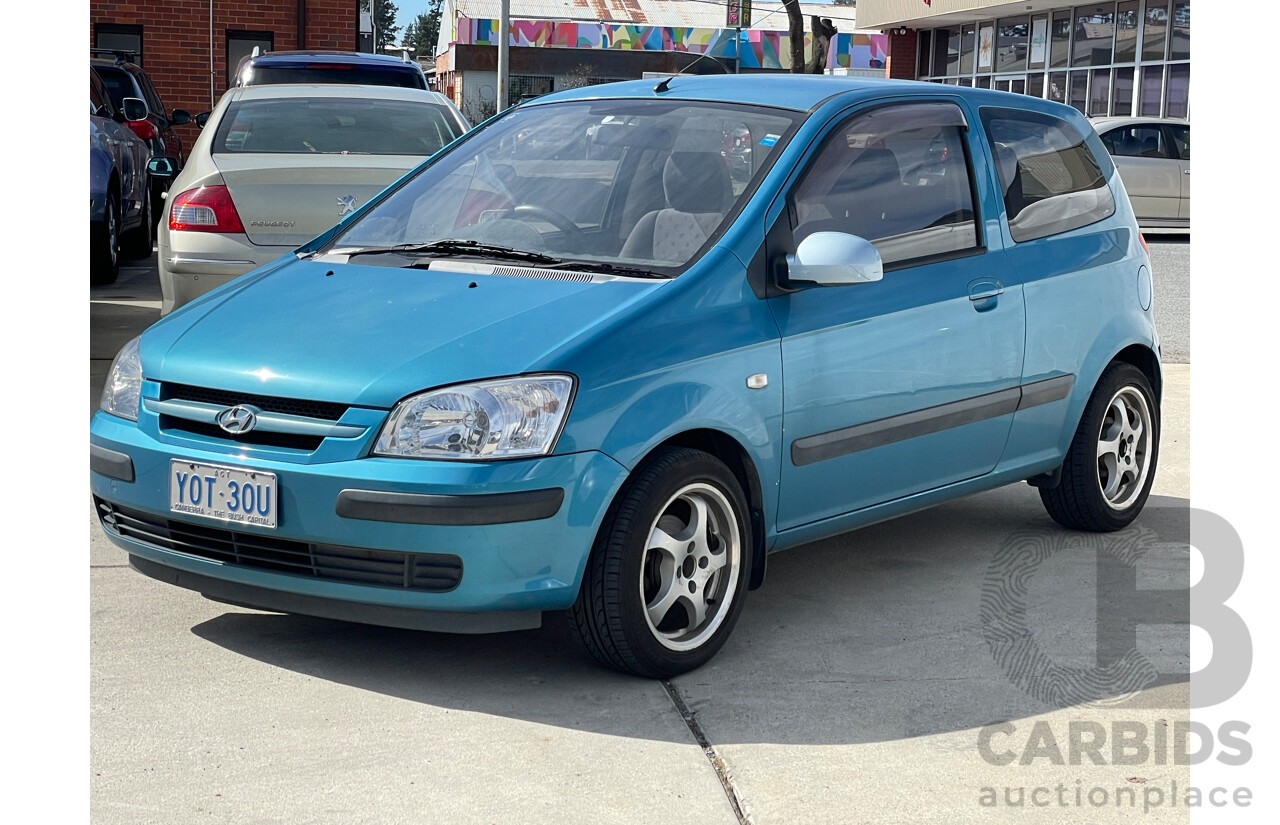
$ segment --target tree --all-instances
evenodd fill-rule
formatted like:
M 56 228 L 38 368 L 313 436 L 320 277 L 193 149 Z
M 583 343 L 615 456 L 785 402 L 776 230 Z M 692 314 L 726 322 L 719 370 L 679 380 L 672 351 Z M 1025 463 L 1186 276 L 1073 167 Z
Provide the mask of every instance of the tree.
M 838 29 L 829 18 L 820 18 L 815 15 L 810 18 L 814 41 L 812 57 L 809 66 L 809 73 L 823 74 L 826 67 L 831 40 L 836 37 Z
M 374 25 L 376 34 L 375 51 L 379 53 L 383 52 L 383 46 L 397 44 L 397 34 L 401 28 L 395 24 L 399 8 L 390 0 L 361 0 L 360 10 L 367 12 L 370 8 L 370 3 L 374 2 Z
M 414 47 L 414 56 L 423 60 L 430 60 L 435 56 L 442 11 L 442 0 L 430 0 L 427 11 L 421 13 L 410 23 L 405 28 L 402 43 Z
M 852 6 L 856 4 L 856 0 L 833 0 L 834 5 Z
M 782 0 L 788 19 L 788 28 L 790 44 L 791 68 L 791 73 L 806 73 L 806 67 L 804 57 L 804 26 L 803 17 L 798 0 Z

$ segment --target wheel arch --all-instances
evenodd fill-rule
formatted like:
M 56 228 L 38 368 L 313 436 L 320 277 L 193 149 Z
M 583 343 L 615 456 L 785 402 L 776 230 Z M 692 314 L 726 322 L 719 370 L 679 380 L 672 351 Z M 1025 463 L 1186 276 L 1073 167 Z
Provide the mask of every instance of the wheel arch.
M 748 584 L 750 590 L 758 589 L 763 583 L 766 566 L 766 539 L 764 498 L 758 470 L 749 453 L 738 440 L 723 431 L 706 428 L 698 428 L 675 433 L 653 447 L 633 469 L 631 476 L 656 453 L 667 447 L 686 447 L 710 454 L 725 464 L 735 476 L 748 502 L 748 516 L 752 537 L 751 567 Z
M 1158 403 L 1162 397 L 1162 372 L 1158 356 L 1147 346 L 1143 344 L 1133 344 L 1123 349 L 1114 356 L 1112 360 L 1128 363 L 1138 368 L 1145 376 L 1150 383 Z

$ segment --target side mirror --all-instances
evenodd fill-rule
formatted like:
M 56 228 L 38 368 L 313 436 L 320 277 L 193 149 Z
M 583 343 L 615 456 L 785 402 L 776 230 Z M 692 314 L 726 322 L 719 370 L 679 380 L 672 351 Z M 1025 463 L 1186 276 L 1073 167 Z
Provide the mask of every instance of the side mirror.
M 181 109 L 174 109 L 170 120 L 173 125 L 185 125 L 191 123 L 192 119 L 190 114 L 187 110 Z
M 147 119 L 149 112 L 146 103 L 142 100 L 137 98 L 125 97 L 122 101 L 121 110 L 126 121 L 139 121 Z
M 878 281 L 883 278 L 883 265 L 879 253 L 871 242 L 861 237 L 839 232 L 822 231 L 811 234 L 800 243 L 794 255 L 787 255 L 788 280 L 821 286 L 845 285 Z
M 163 156 L 152 158 L 148 163 L 147 167 L 149 174 L 153 177 L 163 179 L 171 179 L 175 177 L 177 173 L 177 169 L 176 164 L 173 158 Z
M 203 128 L 206 124 L 211 114 L 210 110 L 196 114 L 194 120 L 198 127 Z

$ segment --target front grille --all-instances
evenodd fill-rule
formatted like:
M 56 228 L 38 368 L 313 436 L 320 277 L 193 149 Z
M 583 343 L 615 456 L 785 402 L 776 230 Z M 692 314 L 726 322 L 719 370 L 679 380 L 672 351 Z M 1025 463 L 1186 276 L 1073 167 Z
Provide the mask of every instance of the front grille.
M 317 449 L 323 441 L 323 437 L 256 430 L 240 434 L 229 434 L 216 424 L 209 424 L 167 415 L 161 415 L 159 425 L 162 431 L 192 434 L 240 444 L 275 447 L 300 450 L 311 452 Z
M 240 404 L 250 404 L 264 411 L 332 421 L 338 421 L 346 411 L 348 406 L 336 403 L 267 396 L 205 388 L 174 383 L 164 383 L 161 388 L 161 400 L 186 400 L 231 407 Z
M 459 556 L 448 554 L 407 553 L 309 543 L 173 520 L 123 507 L 94 497 L 104 530 L 155 548 L 248 568 L 332 581 L 424 592 L 446 592 L 458 587 L 462 574 L 462 562 Z

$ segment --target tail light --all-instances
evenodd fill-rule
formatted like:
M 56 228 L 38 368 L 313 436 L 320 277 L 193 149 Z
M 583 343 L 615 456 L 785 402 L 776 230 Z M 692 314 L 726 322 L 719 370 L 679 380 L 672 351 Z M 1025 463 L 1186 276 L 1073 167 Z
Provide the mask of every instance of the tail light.
M 171 200 L 169 215 L 169 230 L 225 233 L 244 233 L 243 225 L 226 186 L 222 185 L 213 185 L 185 191 Z
M 140 138 L 144 140 L 153 140 L 157 135 L 157 131 L 153 124 L 149 121 L 145 120 L 127 121 L 128 127 Z
M 1145 238 L 1141 232 L 1139 232 L 1139 241 L 1142 248 L 1146 254 L 1150 257 L 1150 252 L 1149 248 L 1148 243 Z

